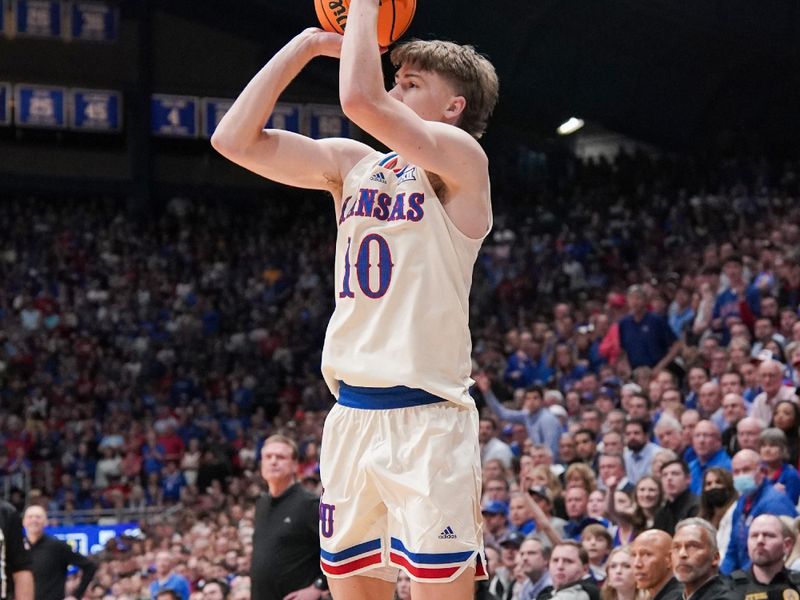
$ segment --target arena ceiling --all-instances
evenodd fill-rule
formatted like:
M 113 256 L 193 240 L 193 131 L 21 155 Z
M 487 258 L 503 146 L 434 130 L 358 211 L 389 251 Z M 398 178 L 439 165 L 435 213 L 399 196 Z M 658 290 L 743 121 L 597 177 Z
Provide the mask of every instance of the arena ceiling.
M 728 133 L 754 132 L 764 146 L 796 146 L 800 133 L 800 2 L 796 0 L 540 0 L 534 1 L 420 0 L 410 35 L 424 38 L 437 37 L 472 43 L 494 60 L 501 79 L 501 102 L 496 119 L 509 131 L 548 136 L 563 119 L 575 115 L 635 138 L 668 148 L 683 149 L 702 146 L 707 140 Z M 233 0 L 155 0 L 159 8 L 222 28 L 253 40 L 264 40 L 265 54 L 270 53 L 292 33 L 316 22 L 312 0 Z M 323 85 L 330 96 L 335 97 L 335 65 L 317 67 L 315 83 Z

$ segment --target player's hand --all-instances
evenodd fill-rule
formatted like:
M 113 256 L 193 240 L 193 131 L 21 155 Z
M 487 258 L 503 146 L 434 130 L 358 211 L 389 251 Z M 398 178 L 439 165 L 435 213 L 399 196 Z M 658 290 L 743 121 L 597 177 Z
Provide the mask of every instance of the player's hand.
M 334 58 L 340 58 L 343 39 L 342 35 L 337 33 L 325 31 L 319 28 L 311 27 L 306 29 L 302 32 L 301 36 L 307 40 L 311 45 L 315 56 L 326 56 Z

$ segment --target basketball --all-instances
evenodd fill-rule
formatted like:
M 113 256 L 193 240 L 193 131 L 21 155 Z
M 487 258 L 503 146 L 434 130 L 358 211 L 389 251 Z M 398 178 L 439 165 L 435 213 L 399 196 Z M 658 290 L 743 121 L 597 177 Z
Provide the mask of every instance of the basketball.
M 416 0 L 381 0 L 378 21 L 378 39 L 380 47 L 387 47 L 399 39 L 406 32 L 414 17 L 416 6 Z M 322 28 L 327 31 L 343 34 L 346 25 L 349 0 L 315 0 L 315 9 Z

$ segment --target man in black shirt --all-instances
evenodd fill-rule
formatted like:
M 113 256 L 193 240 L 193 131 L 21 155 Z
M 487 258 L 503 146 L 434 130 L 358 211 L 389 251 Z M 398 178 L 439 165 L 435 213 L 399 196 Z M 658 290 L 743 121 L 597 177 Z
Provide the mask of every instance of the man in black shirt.
M 17 511 L 10 503 L 0 500 L 0 565 L 4 564 L 5 568 L 0 570 L 0 600 L 34 600 L 34 584 L 31 569 L 31 559 L 25 546 L 21 520 Z
M 266 440 L 261 452 L 261 474 L 267 483 L 270 492 L 257 501 L 251 566 L 252 598 L 260 600 L 282 600 L 288 596 L 304 600 L 316 600 L 322 597 L 324 582 L 321 578 L 319 532 L 319 498 L 306 491 L 296 480 L 298 453 L 296 445 L 291 439 L 275 434 Z
M 800 581 L 800 574 L 794 573 L 785 568 L 784 562 L 794 544 L 791 531 L 776 515 L 762 514 L 754 519 L 749 529 L 747 543 L 749 556 L 752 562 L 751 568 L 747 570 L 738 570 L 731 573 L 733 588 L 731 596 L 734 600 L 783 600 L 789 598 L 798 598 L 797 592 Z M 793 594 L 784 595 L 785 590 L 794 590 Z
M 80 583 L 70 598 L 82 598 L 93 577 L 97 567 L 91 560 L 75 551 L 65 542 L 44 533 L 47 522 L 47 515 L 43 507 L 31 504 L 25 511 L 23 518 L 27 543 L 32 561 L 35 586 L 35 600 L 64 600 L 67 570 L 70 565 L 78 567 L 82 574 Z
M 648 530 L 638 535 L 631 546 L 631 552 L 633 573 L 637 588 L 643 591 L 652 600 L 681 600 L 681 586 L 673 575 L 671 559 L 671 536 L 661 530 Z
M 683 586 L 683 600 L 729 600 L 730 587 L 719 575 L 720 558 L 716 541 L 716 529 L 705 520 L 694 517 L 679 522 L 676 526 L 671 549 L 671 561 L 675 577 Z
M 691 478 L 689 468 L 683 460 L 677 459 L 665 463 L 661 471 L 661 482 L 667 500 L 665 504 L 655 515 L 653 528 L 662 530 L 670 535 L 674 534 L 676 524 L 682 520 L 696 515 L 699 509 L 699 499 L 690 490 Z

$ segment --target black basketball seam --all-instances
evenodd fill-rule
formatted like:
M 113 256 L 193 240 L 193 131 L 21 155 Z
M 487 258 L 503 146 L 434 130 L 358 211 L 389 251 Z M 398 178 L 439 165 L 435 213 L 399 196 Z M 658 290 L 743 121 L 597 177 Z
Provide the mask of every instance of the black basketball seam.
M 325 16 L 325 17 L 329 24 L 333 29 L 333 31 L 339 33 L 344 33 L 341 31 L 339 31 L 338 27 L 332 22 L 328 13 L 325 9 L 324 2 L 326 0 L 317 0 L 322 12 Z
M 389 43 L 393 43 L 396 39 L 394 33 L 395 32 L 396 16 L 397 9 L 396 8 L 395 0 L 391 0 L 392 4 L 392 22 L 390 30 L 390 36 Z
M 407 20 L 405 29 L 398 35 L 402 36 L 407 31 L 411 24 L 415 15 L 416 8 L 417 2 L 416 0 L 410 0 L 412 7 L 409 15 Z

